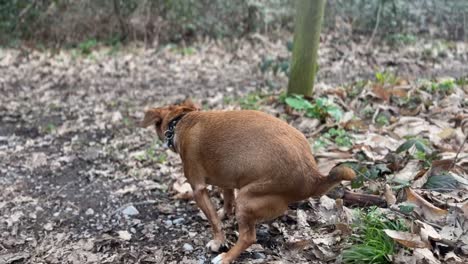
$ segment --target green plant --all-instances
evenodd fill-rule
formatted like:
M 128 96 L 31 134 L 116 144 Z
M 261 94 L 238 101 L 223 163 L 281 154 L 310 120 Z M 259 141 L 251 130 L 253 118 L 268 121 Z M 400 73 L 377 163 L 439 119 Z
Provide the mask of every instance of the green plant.
M 311 103 L 302 96 L 298 95 L 292 95 L 285 99 L 286 104 L 295 110 L 304 111 L 306 116 L 323 120 L 329 116 L 333 117 L 336 121 L 340 121 L 343 115 L 342 111 L 337 105 L 333 103 L 333 101 L 327 98 L 318 98 L 314 100 L 314 103 Z
M 413 110 L 424 104 L 418 92 L 416 92 L 416 93 L 402 97 L 398 97 L 392 96 L 391 98 L 392 102 L 396 104 L 400 107 L 403 107 L 407 109 Z
M 261 61 L 260 66 L 260 70 L 264 73 L 271 71 L 275 76 L 279 74 L 277 73 L 282 73 L 286 75 L 287 76 L 289 76 L 290 64 L 289 58 L 285 58 L 277 57 L 276 59 L 270 58 L 265 58 Z
M 415 204 L 407 202 L 403 202 L 403 203 L 398 204 L 398 209 L 399 207 L 400 212 L 407 214 L 409 214 L 413 212 L 415 207 L 416 207 Z M 410 184 L 407 186 L 411 186 Z
M 401 153 L 407 151 L 413 147 L 413 146 L 419 151 L 426 153 L 431 153 L 432 149 L 427 146 L 431 143 L 427 141 L 427 140 L 415 137 L 412 137 L 408 139 L 396 149 L 396 153 Z
M 223 96 L 223 103 L 226 105 L 232 104 L 234 101 L 233 97 L 229 96 L 225 96 L 224 98 Z
M 377 81 L 380 85 L 388 84 L 393 85 L 395 85 L 398 80 L 398 77 L 394 74 L 390 72 L 385 71 L 383 72 L 377 72 L 375 75 L 375 77 Z
M 56 125 L 52 123 L 50 123 L 46 126 L 45 131 L 46 133 L 50 134 L 54 133 L 57 129 Z
M 87 40 L 78 44 L 78 49 L 81 53 L 83 55 L 87 55 L 91 54 L 92 50 L 92 49 L 96 47 L 98 43 L 97 42 L 95 39 L 91 39 Z
M 332 128 L 326 132 L 323 136 L 326 138 L 333 140 L 338 146 L 343 147 L 351 147 L 352 145 L 352 136 L 345 131 L 344 129 L 340 128 L 338 129 Z
M 460 86 L 464 86 L 468 85 L 468 74 L 467 76 L 463 76 L 456 79 L 455 82 L 456 84 Z
M 374 207 L 367 212 L 357 210 L 358 216 L 358 220 L 353 229 L 354 235 L 350 237 L 351 247 L 342 252 L 343 263 L 353 264 L 368 263 L 391 263 L 391 258 L 389 257 L 395 253 L 395 243 L 392 238 L 387 236 L 384 231 L 386 229 L 401 231 L 407 231 L 408 229 L 404 223 L 403 219 L 390 220 L 387 216 L 381 213 Z
M 258 110 L 260 106 L 261 97 L 260 96 L 258 93 L 250 93 L 246 96 L 244 97 L 239 100 L 240 107 L 243 109 L 256 110 Z
M 278 101 L 284 104 L 286 104 L 286 99 L 288 96 L 286 91 L 281 91 L 278 97 Z
M 391 124 L 390 123 L 389 119 L 387 118 L 388 117 L 382 114 L 379 114 L 376 119 L 376 122 L 379 126 L 383 126 Z
M 382 163 L 374 164 L 369 164 L 353 162 L 347 162 L 346 165 L 354 170 L 357 174 L 356 179 L 352 181 L 351 186 L 353 189 L 360 188 L 364 186 L 364 182 L 368 180 L 375 180 L 381 177 L 383 177 L 391 172 L 387 165 Z
M 289 77 L 290 65 L 290 56 L 284 57 L 286 58 L 282 57 L 279 56 L 275 58 L 267 57 L 263 58 L 259 65 L 261 72 L 264 73 L 271 71 L 275 76 L 279 73 L 282 73 Z M 292 41 L 287 41 L 286 44 L 287 50 L 290 52 L 288 53 L 292 52 L 293 45 Z
M 424 167 L 426 168 L 430 167 L 433 161 L 440 159 L 439 153 L 433 150 L 430 146 L 430 142 L 427 140 L 415 137 L 411 137 L 398 147 L 396 151 L 398 153 L 406 152 L 414 147 L 415 151 L 410 155 L 414 158 L 423 162 Z
M 443 171 L 438 175 L 431 175 L 426 182 L 423 187 L 425 189 L 433 189 L 446 190 L 448 191 L 456 189 L 459 187 L 460 183 L 458 180 L 447 171 Z
M 366 118 L 372 118 L 375 112 L 375 109 L 373 108 L 369 104 L 365 106 L 361 111 L 361 115 L 365 117 Z
M 359 80 L 354 83 L 350 84 L 351 85 L 346 86 L 347 95 L 352 98 L 354 98 L 360 94 L 365 88 L 369 83 L 369 81 L 367 80 Z
M 434 82 L 432 83 L 428 86 L 426 86 L 426 90 L 432 93 L 450 94 L 453 92 L 455 85 L 455 81 L 450 79 L 449 80 L 445 80 L 438 83 Z
M 324 138 L 319 137 L 318 139 L 314 140 L 313 145 L 313 149 L 316 151 L 323 148 L 329 144 L 328 142 L 323 139 Z
M 170 49 L 175 53 L 180 54 L 184 56 L 188 56 L 192 55 L 196 53 L 196 49 L 192 47 L 178 46 L 174 46 Z
M 414 44 L 417 40 L 416 36 L 411 34 L 405 34 L 397 33 L 395 34 L 391 34 L 386 38 L 389 43 L 393 45 L 403 45 Z
M 156 150 L 157 147 L 161 145 L 159 140 L 155 140 L 151 145 L 150 147 L 145 150 L 146 151 L 136 156 L 135 155 L 135 159 L 142 162 L 145 161 L 151 161 L 159 163 L 165 163 L 167 160 L 167 154 L 164 152 L 157 153 Z

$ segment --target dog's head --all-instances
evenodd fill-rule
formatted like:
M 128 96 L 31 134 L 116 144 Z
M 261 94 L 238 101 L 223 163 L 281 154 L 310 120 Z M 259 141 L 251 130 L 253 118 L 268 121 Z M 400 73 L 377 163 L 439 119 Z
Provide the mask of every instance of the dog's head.
M 148 109 L 145 113 L 144 119 L 140 125 L 145 128 L 153 124 L 160 140 L 164 140 L 164 132 L 167 128 L 170 121 L 178 116 L 192 111 L 197 111 L 201 109 L 189 99 L 188 99 L 178 104 L 175 104 L 167 106 L 155 108 Z

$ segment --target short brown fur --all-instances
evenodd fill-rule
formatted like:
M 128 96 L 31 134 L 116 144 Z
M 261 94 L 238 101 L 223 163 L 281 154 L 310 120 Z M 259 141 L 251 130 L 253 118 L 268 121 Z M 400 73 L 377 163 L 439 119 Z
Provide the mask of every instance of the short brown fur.
M 214 259 L 212 263 L 230 263 L 235 259 L 256 240 L 255 224 L 261 221 L 270 220 L 282 215 L 287 209 L 288 204 L 308 198 L 321 196 L 344 180 L 351 180 L 355 178 L 354 171 L 344 166 L 338 166 L 331 170 L 328 176 L 320 175 L 308 142 L 302 133 L 281 120 L 259 111 L 218 111 L 200 112 L 190 100 L 182 104 L 150 109 L 145 114 L 143 126 L 155 125 L 159 139 L 164 139 L 164 133 L 170 121 L 182 114 L 186 114 L 178 123 L 175 129 L 175 149 L 182 159 L 185 176 L 193 188 L 195 201 L 207 217 L 213 228 L 213 239 L 207 245 L 212 251 L 218 251 L 220 246 L 226 242 L 221 226 L 220 218 L 208 196 L 206 186 L 210 184 L 223 188 L 224 204 L 223 215 L 235 214 L 239 228 L 239 240 L 227 253 L 223 253 Z M 234 199 L 234 188 L 239 190 Z

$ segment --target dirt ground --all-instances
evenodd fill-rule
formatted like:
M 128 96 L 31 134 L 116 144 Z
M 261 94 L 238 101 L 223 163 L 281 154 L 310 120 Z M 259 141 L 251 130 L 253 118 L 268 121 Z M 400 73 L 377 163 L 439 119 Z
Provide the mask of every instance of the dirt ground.
M 124 51 L 109 55 L 105 48 L 88 56 L 77 55 L 71 51 L 61 51 L 57 53 L 19 50 L 0 50 L 0 263 L 206 263 L 217 254 L 208 252 L 204 246 L 210 239 L 210 227 L 192 200 L 174 199 L 173 182 L 182 175 L 179 157 L 160 146 L 153 131 L 137 127 L 145 108 L 160 105 L 189 97 L 209 108 L 235 108 L 224 99 L 240 97 L 255 91 L 270 91 L 267 82 L 272 79 L 281 87 L 285 87 L 286 77 L 264 74 L 258 69 L 263 57 L 289 56 L 283 42 L 270 40 L 260 35 L 250 39 L 237 42 L 202 42 L 195 44 L 191 55 L 172 47 L 153 49 L 129 47 Z M 423 42 L 397 48 L 375 45 L 368 49 L 364 40 L 352 41 L 338 40 L 325 37 L 321 47 L 318 87 L 331 87 L 358 79 L 371 78 L 377 70 L 386 69 L 415 78 L 445 75 L 456 77 L 468 74 L 468 46 L 464 43 Z M 339 236 L 321 215 L 317 216 L 317 205 L 328 201 L 324 198 L 292 205 L 288 214 L 270 223 L 259 225 L 257 243 L 240 257 L 238 263 L 334 263 L 341 248 Z M 306 250 L 294 251 L 287 242 L 289 238 L 302 236 L 314 239 L 315 244 Z M 224 222 L 230 246 L 236 241 L 236 227 L 233 220 Z M 216 204 L 220 205 L 219 194 L 213 188 Z M 307 222 L 302 221 L 301 213 L 307 215 Z

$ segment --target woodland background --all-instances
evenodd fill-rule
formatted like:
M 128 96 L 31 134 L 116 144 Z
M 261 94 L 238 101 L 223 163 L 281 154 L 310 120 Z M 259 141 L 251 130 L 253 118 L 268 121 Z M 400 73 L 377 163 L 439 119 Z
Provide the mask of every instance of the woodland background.
M 179 157 L 163 147 L 153 131 L 139 127 L 145 109 L 191 98 L 205 110 L 256 109 L 285 120 L 305 134 L 323 173 L 342 161 L 353 167 L 359 177 L 326 196 L 293 204 L 285 215 L 274 221 L 258 225 L 257 243 L 239 257 L 239 263 L 468 263 L 468 12 L 468 0 L 329 0 L 326 5 L 318 55 L 318 67 L 313 96 L 286 95 L 290 66 L 295 10 L 293 0 L 74 0 L 0 0 L 0 263 L 208 263 L 217 255 L 204 249 L 211 236 L 208 223 L 192 200 L 190 187 L 184 180 Z M 224 222 L 229 247 L 237 240 L 235 219 Z M 217 207 L 223 203 L 218 190 L 213 187 L 210 192 Z

